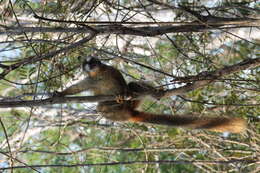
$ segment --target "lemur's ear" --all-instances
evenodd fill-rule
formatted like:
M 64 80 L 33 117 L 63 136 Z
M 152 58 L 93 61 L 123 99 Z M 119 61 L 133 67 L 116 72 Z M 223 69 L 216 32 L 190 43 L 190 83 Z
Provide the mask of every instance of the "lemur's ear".
M 101 61 L 97 58 L 93 56 L 88 56 L 84 57 L 80 56 L 78 58 L 84 62 L 89 63 L 101 63 Z
M 97 59 L 93 56 L 79 56 L 77 57 L 79 61 L 86 62 L 92 61 L 90 60 L 93 58 Z
M 88 61 L 86 62 L 88 62 L 90 58 L 91 59 L 93 57 L 87 56 L 81 56 L 81 55 L 77 57 L 79 61 L 84 62 Z

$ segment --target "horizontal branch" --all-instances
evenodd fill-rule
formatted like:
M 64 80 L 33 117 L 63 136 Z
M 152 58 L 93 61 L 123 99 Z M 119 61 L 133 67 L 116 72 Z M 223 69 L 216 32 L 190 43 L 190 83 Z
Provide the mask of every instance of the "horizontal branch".
M 260 66 L 260 58 L 257 58 L 253 59 L 246 59 L 243 61 L 239 63 L 229 66 L 210 72 L 203 72 L 195 76 L 190 77 L 190 79 L 191 83 L 185 84 L 187 85 L 181 87 L 163 91 L 161 91 L 157 93 L 156 94 L 152 93 L 151 94 L 158 98 L 167 97 L 175 95 L 183 94 L 194 90 L 205 86 L 211 83 L 224 76 L 230 75 L 230 74 L 238 72 L 243 70 Z
M 88 23 L 80 22 L 75 22 L 76 24 L 80 23 L 82 27 L 19 27 L 21 26 L 13 27 L 2 27 L 0 30 L 0 35 L 6 34 L 6 35 L 10 34 L 14 34 L 19 35 L 25 33 L 44 33 L 48 32 L 57 33 L 66 33 L 70 32 L 77 33 L 86 33 L 95 32 L 99 34 L 118 34 L 125 35 L 148 36 L 156 36 L 165 34 L 169 33 L 188 32 L 201 32 L 206 30 L 210 30 L 219 28 L 223 26 L 227 27 L 232 25 L 232 28 L 237 27 L 249 27 L 256 26 L 254 27 L 260 26 L 260 20 L 256 19 L 246 19 L 237 21 L 236 22 L 234 18 L 229 21 L 226 19 L 222 21 L 207 21 L 206 23 L 194 22 L 188 22 L 178 23 L 174 22 L 174 24 L 164 23 L 158 23 L 154 22 L 154 25 L 160 25 L 158 26 L 146 26 L 149 24 L 144 23 L 144 26 L 135 26 L 134 22 L 131 24 L 134 26 L 128 26 L 129 23 L 119 22 L 115 24 L 115 22 L 105 22 L 109 24 L 105 25 L 102 21 L 102 25 L 88 25 Z
M 154 25 L 158 26 L 158 25 L 162 26 L 163 25 L 183 25 L 181 26 L 188 25 L 198 25 L 202 24 L 207 25 L 238 25 L 243 26 L 248 25 L 250 24 L 254 26 L 258 26 L 257 21 L 259 22 L 259 20 L 258 19 L 248 18 L 241 18 L 237 17 L 237 18 L 220 17 L 216 17 L 211 15 L 209 16 L 205 16 L 198 14 L 199 16 L 200 21 L 198 22 L 168 22 L 152 21 L 154 22 L 146 21 L 139 22 L 133 21 L 130 22 L 126 21 L 84 21 L 66 20 L 62 20 L 50 18 L 43 17 L 36 14 L 34 14 L 34 17 L 40 20 L 43 20 L 51 22 L 63 23 L 81 25 L 85 25 L 89 24 L 94 25 L 121 25 L 140 25 L 145 26 L 150 25 L 148 26 Z M 187 12 L 188 8 L 185 8 L 186 13 Z M 201 18 L 205 19 L 206 20 L 201 20 Z M 189 13 L 191 13 L 191 10 L 189 10 Z
M 239 63 L 229 66 L 210 72 L 204 72 L 192 77 L 195 81 L 188 84 L 182 87 L 177 88 L 168 90 L 161 91 L 161 90 L 156 93 L 148 91 L 149 92 L 144 93 L 140 93 L 137 97 L 141 97 L 144 95 L 151 95 L 157 98 L 167 97 L 175 95 L 183 94 L 191 91 L 205 86 L 217 80 L 217 79 L 227 75 L 241 71 L 249 68 L 253 68 L 259 66 L 260 66 L 260 58 L 257 58 L 253 59 L 247 59 Z M 56 104 L 71 103 L 97 102 L 108 101 L 116 100 L 116 96 L 83 96 L 77 97 L 79 96 L 75 97 L 53 97 L 45 99 L 39 100 L 34 100 L 12 101 L 0 101 L 0 108 L 21 107 L 26 107 L 39 106 Z
M 88 147 L 90 148 L 85 148 L 78 150 L 67 152 L 60 152 L 48 150 L 29 150 L 31 149 L 25 150 L 20 150 L 17 152 L 22 153 L 40 153 L 58 155 L 69 155 L 80 154 L 89 152 L 93 151 L 111 152 L 118 152 L 116 151 L 123 152 L 184 152 L 201 151 L 201 148 L 184 148 L 166 147 L 146 148 L 134 148 L 112 147 Z M 204 151 L 217 151 L 219 152 L 224 151 L 226 152 L 237 153 L 251 154 L 255 151 L 254 150 L 250 150 L 228 149 L 205 148 Z M 10 152 L 1 152 L 7 154 Z
M 130 165 L 143 164 L 141 165 L 148 164 L 179 164 L 177 165 L 181 164 L 185 165 L 190 164 L 195 164 L 214 165 L 219 165 L 238 164 L 255 164 L 259 163 L 259 160 L 238 160 L 233 159 L 233 160 L 222 161 L 214 160 L 195 160 L 191 161 L 181 160 L 162 160 L 152 161 L 154 160 L 148 161 L 135 161 L 115 162 L 95 163 L 88 163 L 68 164 L 59 164 L 39 165 L 19 166 L 8 167 L 0 168 L 0 170 L 18 169 L 27 168 L 48 168 L 61 167 L 59 168 L 66 167 L 70 167 L 68 168 L 75 167 L 84 167 L 105 166 L 126 165 Z
M 51 105 L 55 104 L 72 103 L 77 103 L 92 102 L 96 102 L 109 101 L 116 100 L 116 97 L 114 96 L 103 96 L 99 95 L 101 96 L 83 96 L 65 97 L 53 97 L 45 99 L 37 100 L 32 100 L 14 101 L 0 101 L 0 108 L 4 108 L 19 107 L 25 107 L 42 106 Z

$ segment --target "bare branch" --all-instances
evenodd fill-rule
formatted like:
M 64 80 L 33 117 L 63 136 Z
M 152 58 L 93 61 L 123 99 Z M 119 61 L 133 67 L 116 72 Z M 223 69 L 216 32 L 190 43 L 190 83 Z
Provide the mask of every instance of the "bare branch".
M 175 24 L 169 24 L 168 22 L 164 23 L 160 23 L 154 22 L 153 25 L 161 25 L 159 26 L 149 26 L 144 22 L 142 27 L 137 27 L 125 26 L 125 24 L 130 24 L 135 25 L 141 23 L 136 23 L 132 22 L 130 23 L 122 22 L 118 22 L 114 24 L 116 22 L 104 22 L 108 25 L 106 25 L 102 22 L 103 25 L 89 26 L 83 22 L 75 22 L 79 23 L 84 27 L 74 27 L 66 28 L 60 27 L 56 28 L 50 27 L 6 27 L 0 30 L 0 35 L 7 34 L 15 34 L 17 35 L 25 33 L 44 33 L 48 32 L 57 33 L 66 33 L 70 32 L 79 33 L 86 33 L 95 32 L 99 34 L 114 34 L 129 35 L 144 36 L 148 36 L 152 37 L 153 36 L 162 35 L 168 33 L 191 32 L 201 32 L 207 30 L 228 28 L 241 27 L 245 27 L 260 26 L 260 20 L 256 19 L 240 19 L 239 21 L 235 21 L 231 17 L 230 21 L 226 19 L 222 21 L 207 21 L 206 23 L 196 22 L 184 22 L 186 23 L 170 22 Z M 96 24 L 100 24 L 98 21 Z M 148 23 L 151 24 L 151 22 Z
M 84 167 L 89 166 L 87 167 L 99 166 L 103 166 L 122 165 L 143 164 L 185 164 L 183 165 L 190 164 L 198 164 L 217 165 L 221 165 L 236 164 L 234 163 L 239 164 L 259 163 L 259 161 L 257 160 L 242 160 L 235 159 L 231 160 L 224 161 L 212 160 L 196 160 L 192 161 L 180 160 L 162 160 L 152 161 L 154 160 L 148 161 L 139 161 L 119 162 L 115 162 L 99 163 L 93 164 L 89 163 L 69 164 L 60 164 L 40 165 L 28 165 L 31 167 L 36 168 L 40 168 L 61 167 Z M 13 166 L 15 167 L 10 167 L 0 168 L 0 170 L 19 169 L 24 168 L 28 168 L 28 166 Z
M 189 92 L 190 91 L 203 87 L 215 81 L 219 78 L 247 69 L 252 68 L 259 66 L 260 66 L 260 58 L 256 58 L 254 59 L 247 59 L 237 64 L 236 64 L 219 69 L 212 72 L 203 72 L 195 76 L 191 77 L 194 82 L 185 85 L 185 86 L 164 91 L 161 91 L 155 94 L 153 93 L 151 94 L 158 98 L 167 97 L 175 95 L 177 95 Z
M 196 76 L 192 76 L 195 81 L 196 82 L 190 83 L 182 87 L 168 90 L 162 91 L 161 90 L 156 93 L 155 94 L 153 89 L 153 91 L 149 91 L 145 93 L 140 93 L 140 97 L 147 94 L 152 95 L 157 98 L 168 97 L 170 96 L 182 94 L 205 86 L 215 81 L 224 76 L 250 68 L 252 68 L 256 67 L 260 65 L 260 58 L 255 58 L 257 59 L 247 59 L 237 64 L 229 66 L 216 70 L 212 72 L 205 72 L 201 73 Z M 1 101 L 0 104 L 1 109 L 2 108 L 15 107 L 25 107 L 40 106 L 53 104 L 72 103 L 94 102 L 98 102 L 116 100 L 115 96 L 84 96 L 80 97 L 53 97 L 41 100 L 13 101 Z
M 29 168 L 35 171 L 36 172 L 40 173 L 38 170 L 33 167 L 18 159 L 12 156 L 0 151 L 1 154 L 5 155 L 5 156 L 14 160 L 17 161 L 17 162 L 22 164 L 25 165 L 24 168 Z M 11 169 L 13 170 L 14 167 L 12 166 L 8 168 Z M 2 169 L 1 167 L 0 170 Z
M 107 153 L 119 151 L 120 152 L 185 152 L 200 151 L 203 149 L 199 148 L 181 148 L 169 147 L 157 148 L 159 147 L 151 148 L 138 148 L 110 147 L 88 147 L 90 148 L 85 148 L 78 150 L 67 152 L 59 152 L 48 150 L 21 150 L 17 152 L 22 153 L 40 153 L 56 155 L 67 155 L 80 154 L 89 152 L 94 151 L 96 151 L 109 152 Z M 223 148 L 218 149 L 206 148 L 202 150 L 213 151 L 221 151 L 232 152 L 248 154 L 252 154 L 253 152 L 252 150 L 248 150 L 230 149 L 221 149 Z M 9 152 L 2 152 L 7 154 Z
M 93 39 L 96 35 L 96 33 L 92 32 L 88 35 L 88 36 L 76 42 L 58 50 L 52 51 L 47 53 L 40 56 L 34 56 L 26 58 L 25 58 L 19 62 L 11 65 L 9 66 L 5 66 L 5 70 L 0 74 L 0 79 L 3 79 L 5 75 L 6 75 L 11 71 L 15 69 L 20 67 L 21 66 L 36 62 L 44 59 L 48 59 L 61 53 L 64 53 L 79 46 L 81 46 L 85 43 Z
M 175 24 L 184 25 L 200 25 L 199 23 L 193 22 L 157 22 L 159 21 L 153 22 L 144 22 L 146 21 L 141 22 L 115 21 L 81 21 L 63 20 L 53 19 L 39 16 L 35 14 L 35 16 L 34 17 L 39 19 L 53 22 L 64 23 L 71 23 L 81 25 L 83 26 L 87 24 L 102 25 L 107 25 L 105 26 L 114 25 L 145 25 L 143 26 L 152 25 L 171 25 L 169 24 L 177 25 Z M 244 24 L 248 25 L 248 24 L 253 22 L 254 21 L 259 22 L 259 20 L 251 18 L 234 18 L 216 17 L 211 15 L 209 16 L 205 16 L 198 14 L 194 15 L 195 12 L 187 8 L 182 7 L 181 10 L 182 10 L 191 14 L 195 16 L 200 19 L 200 23 L 204 23 L 204 25 L 225 25 L 234 24 L 232 25 L 240 24 L 244 25 Z M 256 23 L 252 25 L 260 25 Z
M 40 106 L 56 104 L 71 103 L 77 103 L 92 102 L 96 102 L 107 101 L 116 100 L 116 97 L 114 96 L 78 96 L 76 97 L 53 97 L 45 99 L 39 100 L 32 100 L 14 101 L 1 101 L 0 104 L 0 108 L 20 107 L 27 107 Z
M 9 140 L 5 126 L 1 118 L 0 119 L 0 123 L 3 129 L 4 134 L 6 139 L 9 152 L 11 161 L 11 167 L 13 167 L 14 163 L 13 157 L 12 154 L 11 146 L 10 145 Z M 10 171 L 13 172 L 13 170 Z

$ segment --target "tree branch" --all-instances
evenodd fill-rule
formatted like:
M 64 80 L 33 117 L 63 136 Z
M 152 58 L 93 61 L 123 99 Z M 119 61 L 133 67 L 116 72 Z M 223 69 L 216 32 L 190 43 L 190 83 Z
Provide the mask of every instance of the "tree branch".
M 215 81 L 219 78 L 247 69 L 256 67 L 260 66 L 260 58 L 256 58 L 254 59 L 247 59 L 237 64 L 236 64 L 229 66 L 210 72 L 203 72 L 195 76 L 191 76 L 189 80 L 194 82 L 185 85 L 185 86 L 178 88 L 171 89 L 169 90 L 161 91 L 157 93 L 156 92 L 156 97 L 159 98 L 182 94 L 205 86 Z
M 103 96 L 99 95 L 101 96 L 84 96 L 66 97 L 51 97 L 46 99 L 36 100 L 32 100 L 14 101 L 0 101 L 0 108 L 20 107 L 28 107 L 39 106 L 56 104 L 71 103 L 75 103 L 94 102 L 98 102 L 107 101 L 116 100 L 116 97 L 114 96 Z
M 227 75 L 241 71 L 249 68 L 253 68 L 259 66 L 260 66 L 260 58 L 256 58 L 254 59 L 247 59 L 239 63 L 229 66 L 210 72 L 203 72 L 195 76 L 190 77 L 194 80 L 194 81 L 182 87 L 168 90 L 159 90 L 159 91 L 155 93 L 153 89 L 153 91 L 148 91 L 144 93 L 138 93 L 138 97 L 143 97 L 143 95 L 151 95 L 159 99 L 163 97 L 168 97 L 170 96 L 182 94 L 205 86 L 217 80 L 217 79 Z M 70 103 L 98 102 L 116 100 L 116 96 L 82 96 L 80 97 L 53 97 L 45 99 L 39 100 L 34 100 L 12 101 L 1 101 L 0 104 L 0 108 L 21 107 L 26 107 L 39 106 L 55 104 Z
M 38 56 L 34 56 L 26 58 L 16 63 L 9 66 L 6 66 L 4 70 L 0 75 L 0 79 L 2 79 L 11 71 L 15 69 L 28 64 L 37 62 L 44 59 L 48 59 L 61 53 L 64 53 L 69 51 L 70 50 L 83 45 L 85 43 L 93 39 L 96 35 L 97 34 L 93 32 L 89 32 L 91 33 L 86 37 L 76 42 L 58 50 L 52 51 L 42 55 Z
M 226 18 L 221 20 L 208 21 L 204 23 L 200 22 L 166 22 L 162 23 L 152 22 L 154 23 L 148 22 L 137 23 L 133 22 L 113 22 L 107 21 L 99 22 L 95 22 L 96 25 L 90 27 L 88 22 L 80 22 L 74 21 L 73 23 L 79 24 L 83 27 L 65 27 L 67 28 L 59 27 L 19 27 L 5 27 L 0 30 L 0 35 L 7 34 L 15 34 L 17 35 L 25 33 L 44 33 L 48 32 L 57 33 L 66 33 L 70 32 L 79 33 L 86 33 L 95 32 L 99 34 L 115 34 L 128 35 L 145 36 L 149 36 L 151 37 L 161 35 L 168 33 L 191 32 L 201 32 L 206 30 L 210 30 L 219 28 L 220 29 L 223 25 L 223 28 L 233 27 L 249 27 L 256 26 L 254 27 L 260 26 L 260 19 L 247 19 L 249 18 L 241 19 Z M 139 27 L 135 26 L 140 24 L 145 25 Z M 151 24 L 156 25 L 160 26 L 146 26 Z M 134 26 L 126 26 L 129 24 L 134 25 Z M 66 22 L 71 23 L 70 20 Z
M 152 161 L 154 160 L 148 161 L 142 161 L 116 162 L 96 163 L 95 164 L 91 163 L 87 163 L 69 164 L 59 164 L 39 165 L 29 165 L 30 167 L 37 168 L 66 167 L 70 167 L 68 168 L 75 167 L 82 167 L 107 166 L 120 165 L 124 165 L 149 164 L 185 164 L 183 165 L 190 164 L 197 164 L 216 165 L 221 165 L 236 164 L 256 164 L 260 162 L 257 160 L 242 160 L 234 159 L 232 160 L 223 161 L 213 160 L 196 160 L 192 161 L 180 160 L 162 160 Z M 29 167 L 27 166 L 16 166 L 12 167 L 8 167 L 0 168 L 0 170 L 18 169 L 27 168 Z

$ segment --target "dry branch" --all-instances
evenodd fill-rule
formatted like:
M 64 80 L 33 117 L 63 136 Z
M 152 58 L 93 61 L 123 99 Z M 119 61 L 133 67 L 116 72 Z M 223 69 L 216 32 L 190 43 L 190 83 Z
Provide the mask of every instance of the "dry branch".
M 204 23 L 200 22 L 185 22 L 179 23 L 173 22 L 169 22 L 159 23 L 155 22 L 152 24 L 157 26 L 147 26 L 148 24 L 151 25 L 151 22 L 147 23 L 143 22 L 143 26 L 135 26 L 142 23 L 138 22 L 139 23 L 131 22 L 112 22 L 108 21 L 104 23 L 105 22 L 90 22 L 90 24 L 94 23 L 97 25 L 88 25 L 88 22 L 81 22 L 73 21 L 75 22 L 64 21 L 68 23 L 73 23 L 80 24 L 82 27 L 48 27 L 10 27 L 0 28 L 0 35 L 7 34 L 19 35 L 25 33 L 29 34 L 30 33 L 45 33 L 49 32 L 54 33 L 85 33 L 89 34 L 90 33 L 95 32 L 100 35 L 101 34 L 112 34 L 129 35 L 144 36 L 148 36 L 152 37 L 169 33 L 192 32 L 201 32 L 206 30 L 230 28 L 243 27 L 255 27 L 260 26 L 260 19 L 243 19 L 237 20 L 232 18 L 228 19 L 224 18 L 226 19 L 215 21 L 208 21 Z M 132 26 L 126 26 L 130 24 L 134 26 Z
M 235 159 L 231 160 L 224 161 L 212 160 L 196 160 L 192 161 L 180 160 L 162 160 L 152 161 L 154 160 L 146 161 L 139 161 L 119 162 L 114 162 L 98 163 L 94 164 L 90 163 L 68 164 L 62 164 L 36 165 L 22 166 L 18 166 L 10 167 L 0 168 L 0 170 L 19 169 L 26 168 L 45 168 L 58 167 L 62 168 L 67 167 L 71 168 L 72 167 L 88 167 L 101 166 L 126 165 L 148 164 L 184 164 L 182 165 L 191 164 L 197 164 L 216 165 L 228 165 L 233 163 L 240 164 L 255 164 L 259 163 L 259 160 L 242 160 Z
M 142 93 L 141 97 L 148 94 L 152 95 L 157 98 L 167 97 L 175 95 L 183 94 L 196 89 L 199 88 L 203 87 L 217 80 L 217 79 L 227 75 L 247 69 L 256 67 L 260 66 L 260 58 L 257 58 L 253 59 L 247 59 L 239 63 L 229 66 L 210 72 L 204 72 L 190 78 L 194 79 L 194 82 L 189 83 L 182 87 L 158 92 L 157 93 L 151 92 Z M 45 99 L 39 100 L 34 100 L 12 101 L 1 101 L 0 103 L 0 107 L 2 108 L 17 107 L 25 107 L 40 106 L 53 104 L 72 103 L 95 102 L 108 101 L 115 100 L 115 96 L 83 96 L 81 97 L 53 97 Z
M 16 63 L 9 66 L 2 67 L 4 68 L 4 70 L 0 75 L 0 79 L 4 78 L 8 73 L 15 69 L 28 64 L 34 63 L 40 61 L 44 59 L 48 59 L 61 53 L 64 53 L 70 51 L 70 50 L 78 47 L 83 45 L 85 43 L 93 39 L 96 35 L 97 34 L 93 32 L 89 32 L 91 33 L 86 37 L 80 40 L 65 47 L 54 51 L 51 51 L 45 54 L 38 56 L 34 56 L 26 58 Z
M 107 101 L 114 100 L 117 98 L 114 96 L 79 96 L 75 97 L 53 97 L 45 99 L 37 100 L 32 100 L 14 101 L 0 101 L 0 108 L 20 107 L 28 107 L 50 105 L 56 104 L 71 103 L 79 103 L 90 102 L 94 102 Z
M 243 70 L 252 68 L 260 66 L 260 58 L 257 58 L 253 59 L 247 59 L 239 63 L 229 66 L 210 72 L 203 72 L 197 75 L 190 78 L 193 82 L 190 83 L 185 85 L 185 86 L 168 90 L 157 93 L 157 97 L 159 98 L 182 94 L 205 86 L 215 81 L 220 78 Z

